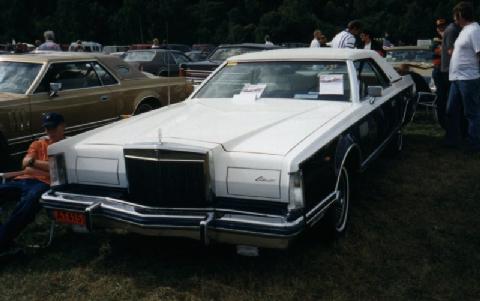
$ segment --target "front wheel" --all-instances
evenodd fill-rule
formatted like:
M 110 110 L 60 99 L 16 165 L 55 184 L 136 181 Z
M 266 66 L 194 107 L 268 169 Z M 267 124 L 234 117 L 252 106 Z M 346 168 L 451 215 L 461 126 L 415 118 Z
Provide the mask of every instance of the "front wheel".
M 350 179 L 348 171 L 345 167 L 342 167 L 339 175 L 337 187 L 337 198 L 328 210 L 326 214 L 325 221 L 325 229 L 330 237 L 337 238 L 344 235 L 347 225 L 350 202 Z

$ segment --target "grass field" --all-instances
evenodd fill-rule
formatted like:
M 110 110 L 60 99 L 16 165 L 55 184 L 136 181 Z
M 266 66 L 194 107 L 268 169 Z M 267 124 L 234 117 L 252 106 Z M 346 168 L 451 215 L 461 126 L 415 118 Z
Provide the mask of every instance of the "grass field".
M 439 147 L 440 133 L 437 128 L 425 121 L 410 125 L 407 131 L 404 153 L 395 158 L 383 157 L 361 176 L 359 191 L 352 205 L 348 234 L 341 240 L 333 243 L 326 241 L 313 231 L 304 236 L 288 252 L 261 250 L 261 256 L 254 258 L 238 257 L 231 246 L 217 245 L 205 247 L 194 241 L 175 239 L 149 238 L 131 235 L 112 235 L 100 232 L 93 235 L 80 235 L 60 228 L 52 245 L 46 249 L 27 249 L 27 253 L 10 261 L 0 263 L 0 300 L 254 300 L 480 300 L 480 156 L 468 156 L 457 150 L 447 150 Z M 48 223 L 44 216 L 40 216 L 19 240 L 25 244 L 46 237 Z

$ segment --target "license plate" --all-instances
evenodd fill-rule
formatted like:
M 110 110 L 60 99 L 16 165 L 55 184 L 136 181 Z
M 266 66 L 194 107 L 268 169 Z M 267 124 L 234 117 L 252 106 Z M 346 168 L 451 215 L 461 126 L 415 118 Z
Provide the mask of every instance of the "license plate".
M 82 226 L 86 225 L 86 219 L 84 214 L 80 213 L 69 212 L 61 211 L 53 211 L 53 217 L 57 222 L 65 224 L 78 225 L 82 225 Z

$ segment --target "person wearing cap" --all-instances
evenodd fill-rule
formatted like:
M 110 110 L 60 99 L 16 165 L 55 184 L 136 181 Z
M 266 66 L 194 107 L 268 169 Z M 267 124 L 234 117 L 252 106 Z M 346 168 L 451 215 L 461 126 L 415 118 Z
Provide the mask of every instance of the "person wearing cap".
M 36 214 L 40 208 L 39 200 L 42 194 L 48 190 L 50 185 L 49 166 L 47 148 L 50 145 L 64 139 L 64 134 L 65 124 L 63 116 L 57 113 L 45 113 L 42 117 L 42 125 L 45 129 L 47 135 L 31 143 L 22 162 L 23 171 L 10 173 L 15 176 L 12 180 L 0 185 L 0 201 L 5 192 L 17 192 L 19 200 L 11 214 L 3 224 L 0 224 L 0 255 L 7 253 L 13 248 L 14 240 L 27 225 L 34 220 Z

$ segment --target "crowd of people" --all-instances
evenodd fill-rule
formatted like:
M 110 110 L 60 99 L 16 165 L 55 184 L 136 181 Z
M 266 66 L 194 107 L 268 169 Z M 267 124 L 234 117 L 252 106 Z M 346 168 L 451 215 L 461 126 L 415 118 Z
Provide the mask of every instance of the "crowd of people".
M 464 148 L 469 153 L 480 153 L 480 72 L 479 68 L 480 50 L 480 27 L 474 18 L 474 8 L 470 2 L 462 1 L 453 8 L 453 22 L 447 24 L 446 18 L 439 18 L 436 22 L 439 44 L 436 50 L 437 59 L 434 59 L 434 67 L 432 73 L 436 88 L 437 100 L 436 104 L 437 108 L 439 123 L 445 131 L 445 136 L 442 146 L 456 148 Z M 377 51 L 383 57 L 385 47 L 392 47 L 391 42 L 387 38 L 382 46 L 374 40 L 370 31 L 364 30 L 361 21 L 355 20 L 349 23 L 346 29 L 336 34 L 328 46 L 333 48 L 366 49 Z M 429 90 L 428 86 L 419 75 L 409 71 L 408 66 L 404 65 L 397 70 L 401 75 L 411 75 L 417 87 L 417 91 Z M 320 30 L 315 30 L 310 47 L 327 47 L 326 39 Z

